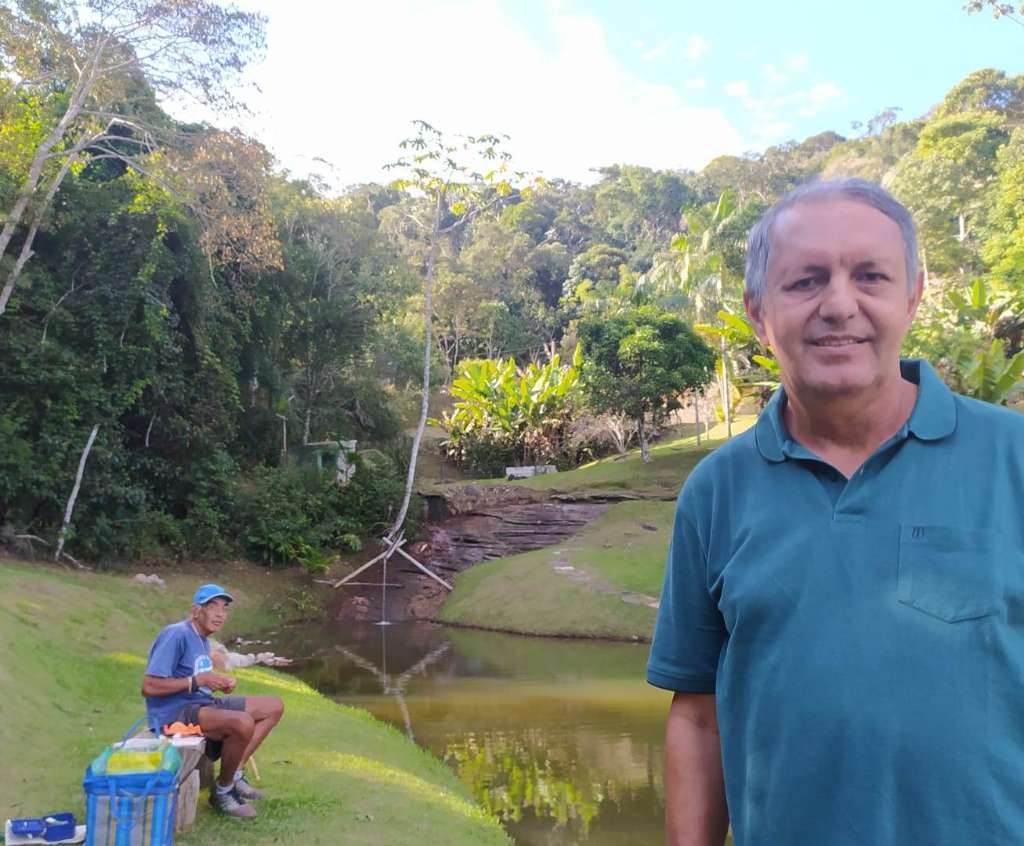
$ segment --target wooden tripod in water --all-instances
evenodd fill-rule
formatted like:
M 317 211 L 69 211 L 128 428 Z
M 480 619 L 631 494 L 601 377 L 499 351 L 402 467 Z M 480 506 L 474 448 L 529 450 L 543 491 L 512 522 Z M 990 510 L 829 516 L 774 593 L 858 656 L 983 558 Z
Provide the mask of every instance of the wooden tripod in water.
M 336 589 L 351 581 L 357 576 L 379 561 L 383 561 L 381 582 L 382 600 L 381 619 L 379 625 L 390 625 L 386 617 L 387 563 L 392 556 L 397 553 L 447 590 L 451 592 L 452 586 L 433 572 L 403 549 L 405 542 L 404 535 L 400 534 L 392 540 L 387 537 L 381 539 L 381 543 L 385 546 L 385 550 L 342 579 L 329 583 Z

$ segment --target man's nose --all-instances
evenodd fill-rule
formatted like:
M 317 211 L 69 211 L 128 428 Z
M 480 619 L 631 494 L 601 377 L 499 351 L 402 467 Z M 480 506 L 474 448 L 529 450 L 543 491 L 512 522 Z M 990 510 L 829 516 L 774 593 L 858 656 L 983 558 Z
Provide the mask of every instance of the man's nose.
M 848 274 L 840 272 L 832 275 L 824 289 L 822 298 L 819 304 L 819 315 L 822 319 L 833 323 L 846 321 L 854 317 L 858 310 L 857 290 L 854 281 Z

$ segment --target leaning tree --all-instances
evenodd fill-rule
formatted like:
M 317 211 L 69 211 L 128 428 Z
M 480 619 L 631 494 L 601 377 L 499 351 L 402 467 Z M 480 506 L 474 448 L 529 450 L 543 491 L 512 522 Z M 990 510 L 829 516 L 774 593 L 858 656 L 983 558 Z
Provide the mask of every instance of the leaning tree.
M 169 102 L 196 103 L 214 111 L 241 109 L 236 92 L 241 71 L 264 48 L 264 17 L 210 0 L 55 0 L 43 4 L 34 0 L 1 0 L 0 5 L 0 107 L 8 123 L 19 129 L 6 159 L 17 185 L 0 230 L 0 259 L 4 259 L 4 279 L 0 294 L 0 316 L 4 312 L 31 252 L 38 229 L 65 177 L 76 168 L 100 159 L 118 159 L 145 172 L 145 159 L 155 148 L 161 133 L 171 132 L 170 124 L 151 100 L 152 95 Z

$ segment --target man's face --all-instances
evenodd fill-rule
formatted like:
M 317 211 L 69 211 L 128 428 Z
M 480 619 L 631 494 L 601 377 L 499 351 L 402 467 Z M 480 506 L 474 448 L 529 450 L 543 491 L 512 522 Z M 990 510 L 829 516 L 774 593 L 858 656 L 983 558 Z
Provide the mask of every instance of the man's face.
M 759 308 L 746 298 L 747 310 L 761 338 L 777 355 L 787 390 L 800 396 L 828 398 L 879 387 L 886 378 L 898 377 L 899 350 L 921 297 L 921 279 L 916 280 L 912 295 L 908 291 L 903 238 L 897 223 L 869 205 L 844 198 L 822 198 L 800 202 L 780 214 L 772 229 L 764 294 Z
M 200 606 L 193 606 L 193 612 L 192 619 L 200 633 L 205 636 L 218 631 L 227 620 L 229 603 L 224 598 L 215 598 Z

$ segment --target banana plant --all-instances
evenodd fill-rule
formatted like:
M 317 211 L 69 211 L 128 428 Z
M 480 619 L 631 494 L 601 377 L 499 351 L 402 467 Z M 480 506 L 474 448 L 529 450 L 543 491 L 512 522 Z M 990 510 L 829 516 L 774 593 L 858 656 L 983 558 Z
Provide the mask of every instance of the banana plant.
M 519 369 L 514 360 L 465 360 L 460 363 L 450 391 L 457 400 L 451 413 L 446 413 L 436 422 L 448 432 L 448 439 L 443 446 L 449 455 L 464 459 L 471 442 L 491 444 L 500 449 L 510 449 L 524 461 L 532 459 L 534 464 L 556 453 L 563 429 L 568 425 L 570 407 L 578 389 L 581 363 L 578 350 L 572 365 L 563 365 L 557 353 L 545 364 L 534 363 Z
M 993 339 L 989 347 L 975 353 L 964 351 L 957 364 L 961 373 L 961 391 L 978 399 L 995 404 L 1006 404 L 1017 395 L 1024 392 L 1024 349 L 1008 359 L 1005 344 L 1001 339 Z

